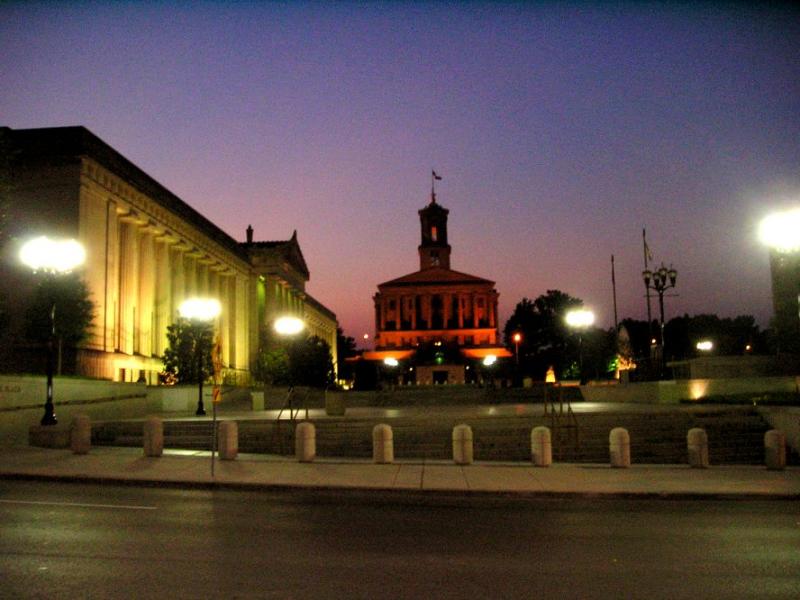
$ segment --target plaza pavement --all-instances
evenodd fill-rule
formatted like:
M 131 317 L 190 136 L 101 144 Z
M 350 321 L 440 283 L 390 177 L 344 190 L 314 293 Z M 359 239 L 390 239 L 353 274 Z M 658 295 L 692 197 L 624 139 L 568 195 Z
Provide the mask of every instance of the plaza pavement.
M 240 454 L 236 460 L 215 460 L 212 478 L 210 453 L 168 450 L 159 458 L 144 457 L 142 449 L 95 447 L 86 455 L 74 455 L 71 451 L 28 447 L 4 448 L 0 462 L 0 479 L 30 479 L 159 486 L 279 490 L 342 495 L 347 494 L 418 501 L 452 498 L 529 498 L 565 496 L 724 499 L 753 498 L 800 499 L 800 467 L 789 467 L 782 471 L 772 471 L 760 466 L 712 466 L 707 469 L 693 469 L 686 465 L 634 465 L 627 469 L 615 469 L 607 465 L 554 463 L 551 467 L 537 468 L 528 463 L 477 462 L 471 465 L 461 466 L 448 461 L 399 460 L 387 465 L 374 464 L 369 461 L 320 458 L 311 463 L 300 463 L 290 457 L 265 455 Z

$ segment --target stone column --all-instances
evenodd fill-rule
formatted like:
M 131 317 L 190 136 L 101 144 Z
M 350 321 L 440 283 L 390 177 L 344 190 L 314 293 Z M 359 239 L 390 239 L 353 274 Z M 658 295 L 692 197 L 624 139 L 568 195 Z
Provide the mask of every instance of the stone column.
M 103 350 L 107 352 L 117 349 L 118 331 L 117 332 L 119 305 L 119 265 L 120 253 L 119 224 L 115 201 L 109 201 L 106 218 L 106 228 L 107 238 L 106 243 L 107 253 L 105 257 L 106 263 L 105 297 L 103 318 L 104 330 Z
M 122 221 L 120 225 L 120 258 L 119 289 L 118 348 L 122 353 L 133 354 L 134 350 L 134 340 L 138 295 L 138 287 L 139 255 L 137 226 L 130 222 Z
M 156 274 L 155 279 L 156 283 L 155 296 L 156 328 L 154 333 L 155 339 L 155 354 L 162 357 L 167 346 L 167 328 L 172 322 L 171 306 L 172 302 L 172 285 L 171 254 L 170 245 L 164 237 L 156 240 L 155 252 Z
M 141 230 L 140 235 L 140 257 L 138 273 L 139 285 L 139 293 L 137 317 L 138 341 L 137 345 L 140 354 L 144 356 L 152 356 L 154 349 L 152 331 L 154 324 L 154 312 L 155 256 L 154 239 L 151 233 Z
M 219 288 L 219 298 L 222 308 L 220 327 L 220 333 L 222 352 L 222 361 L 224 365 L 230 365 L 230 350 L 229 346 L 230 342 L 231 311 L 232 309 L 230 301 L 230 284 L 229 277 L 226 273 L 221 273 L 218 278 Z
M 183 299 L 189 298 L 197 294 L 197 280 L 196 261 L 188 255 L 184 254 L 183 256 L 184 264 L 184 288 Z
M 180 305 L 186 298 L 185 263 L 184 251 L 178 247 L 170 250 L 170 263 L 172 267 L 171 294 L 170 312 L 168 321 L 172 324 L 178 317 L 178 310 Z
M 397 314 L 397 323 L 398 329 L 401 329 L 405 320 L 407 313 L 407 296 L 403 295 L 398 295 Z

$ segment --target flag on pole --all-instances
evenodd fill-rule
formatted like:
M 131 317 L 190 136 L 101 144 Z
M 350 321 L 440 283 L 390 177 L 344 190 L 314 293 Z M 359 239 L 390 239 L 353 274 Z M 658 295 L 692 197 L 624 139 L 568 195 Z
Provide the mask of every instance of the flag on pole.
M 442 180 L 442 177 L 438 175 L 435 171 L 436 170 L 432 170 L 432 175 L 435 181 L 436 180 Z
M 642 233 L 645 259 L 645 266 L 647 266 L 647 262 L 653 260 L 653 256 L 648 244 L 646 240 L 646 229 L 643 229 L 643 235 Z

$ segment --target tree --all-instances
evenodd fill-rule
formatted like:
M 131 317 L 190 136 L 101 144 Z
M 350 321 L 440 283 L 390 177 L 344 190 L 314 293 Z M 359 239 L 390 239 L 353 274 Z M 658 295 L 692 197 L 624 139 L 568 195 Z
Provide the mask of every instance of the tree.
M 87 337 L 94 313 L 94 306 L 86 283 L 75 273 L 68 273 L 59 275 L 46 274 L 39 277 L 25 313 L 24 324 L 24 335 L 27 340 L 36 343 L 48 343 L 53 333 L 58 351 L 58 367 L 57 372 L 61 372 L 63 349 L 73 350 Z
M 514 332 L 520 332 L 522 336 L 519 347 L 520 367 L 523 373 L 542 379 L 551 364 L 559 375 L 563 376 L 573 363 L 577 363 L 578 355 L 577 341 L 569 330 L 564 320 L 567 311 L 583 306 L 583 301 L 558 290 L 549 290 L 534 300 L 523 298 L 517 305 L 514 312 L 505 324 L 504 331 L 504 338 L 510 351 L 515 352 L 513 337 Z
M 318 336 L 312 336 L 289 344 L 288 351 L 290 360 L 289 365 L 294 385 L 299 385 L 322 388 L 334 383 L 334 368 L 329 344 Z
M 268 385 L 299 385 L 313 387 L 326 387 L 334 382 L 334 367 L 329 344 L 317 336 L 298 339 L 282 339 L 265 327 L 260 334 L 261 342 L 254 373 L 256 379 Z
M 164 353 L 163 359 L 165 372 L 178 383 L 185 384 L 196 384 L 204 381 L 213 374 L 213 366 L 211 353 L 214 342 L 214 328 L 212 323 L 190 320 L 180 316 L 175 322 L 167 327 L 167 334 L 168 346 Z
M 349 336 L 345 336 L 343 329 L 337 326 L 337 344 L 338 372 L 340 379 L 349 380 L 353 379 L 353 368 L 345 359 L 353 357 L 358 355 L 355 339 Z

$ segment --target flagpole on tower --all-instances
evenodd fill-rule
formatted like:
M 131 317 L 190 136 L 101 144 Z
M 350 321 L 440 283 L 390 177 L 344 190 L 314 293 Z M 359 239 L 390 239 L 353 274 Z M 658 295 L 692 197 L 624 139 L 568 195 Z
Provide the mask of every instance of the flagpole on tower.
M 436 201 L 435 192 L 435 181 L 440 180 L 442 180 L 442 177 L 440 176 L 432 169 L 432 178 L 431 197 L 431 201 L 434 202 Z

